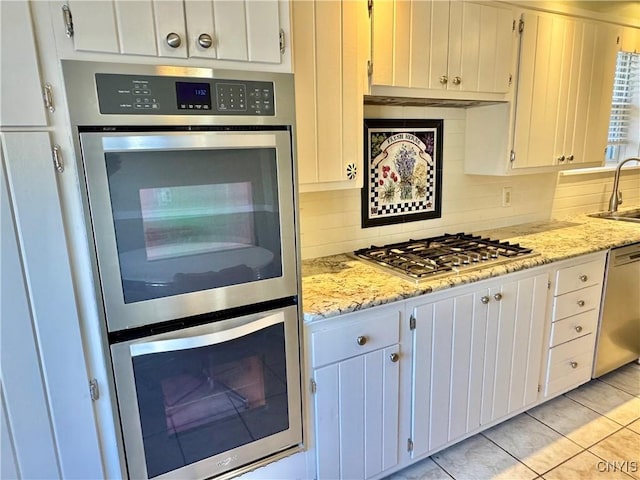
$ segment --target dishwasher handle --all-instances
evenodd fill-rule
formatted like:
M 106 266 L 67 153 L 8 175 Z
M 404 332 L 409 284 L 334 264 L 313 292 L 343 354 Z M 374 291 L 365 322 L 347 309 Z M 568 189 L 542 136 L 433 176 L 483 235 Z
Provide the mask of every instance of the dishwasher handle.
M 640 243 L 635 244 L 623 247 L 617 248 L 612 249 L 611 253 L 612 257 L 612 264 L 614 267 L 640 261 Z

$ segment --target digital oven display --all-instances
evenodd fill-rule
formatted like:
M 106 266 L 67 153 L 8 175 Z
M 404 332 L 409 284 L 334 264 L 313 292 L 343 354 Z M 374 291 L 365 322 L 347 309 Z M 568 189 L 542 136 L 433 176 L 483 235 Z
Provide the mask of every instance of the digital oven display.
M 211 88 L 209 83 L 176 82 L 176 86 L 177 108 L 181 110 L 211 110 Z

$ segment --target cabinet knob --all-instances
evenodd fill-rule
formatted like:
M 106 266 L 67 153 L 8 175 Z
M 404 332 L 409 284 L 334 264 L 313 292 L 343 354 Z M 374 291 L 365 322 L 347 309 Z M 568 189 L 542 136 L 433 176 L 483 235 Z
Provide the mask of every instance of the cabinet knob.
M 211 47 L 213 43 L 213 39 L 212 36 L 206 33 L 201 33 L 198 37 L 197 41 L 199 46 L 205 49 L 207 49 Z
M 497 301 L 503 300 L 502 299 L 503 297 L 501 293 L 497 293 L 494 295 L 494 299 Z
M 580 307 L 584 307 L 585 305 L 585 301 L 583 300 L 579 300 L 577 303 L 578 306 Z
M 398 362 L 399 358 L 399 357 L 398 353 L 391 353 L 389 357 L 392 363 L 393 362 Z
M 170 32 L 166 37 L 166 41 L 168 46 L 172 48 L 178 48 L 181 44 L 181 39 L 180 35 L 174 32 Z
M 487 296 L 482 296 L 480 300 L 481 300 L 481 303 L 486 304 L 488 304 L 490 300 L 491 299 Z
M 455 76 L 452 81 L 453 84 L 456 85 L 460 85 L 461 83 L 461 77 L 457 76 Z
M 448 82 L 448 76 L 446 75 L 442 75 L 440 78 L 440 82 L 442 85 L 446 85 Z
M 356 340 L 357 344 L 361 346 L 365 345 L 366 344 L 368 339 L 367 338 L 366 336 L 358 336 Z
M 582 332 L 583 328 L 583 327 L 579 325 L 575 327 L 575 331 L 579 333 Z
M 564 163 L 565 159 L 565 156 L 563 155 L 559 157 L 558 156 L 557 161 L 560 163 Z
M 580 281 L 585 282 L 588 280 L 588 276 L 583 274 L 579 276 Z
M 570 363 L 571 368 L 576 369 L 578 366 L 578 362 L 572 361 Z
M 570 162 L 574 160 L 574 155 L 572 154 L 568 156 L 567 159 Z

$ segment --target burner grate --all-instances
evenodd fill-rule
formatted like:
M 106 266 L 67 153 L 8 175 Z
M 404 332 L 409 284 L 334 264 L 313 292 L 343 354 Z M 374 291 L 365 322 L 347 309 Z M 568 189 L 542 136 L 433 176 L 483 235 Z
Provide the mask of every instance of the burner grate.
M 367 249 L 361 249 L 354 252 L 355 256 L 390 269 L 394 272 L 418 280 L 454 274 L 507 262 L 516 258 L 522 258 L 536 255 L 531 249 L 507 242 L 495 240 L 465 233 L 445 234 L 441 236 L 392 244 L 380 247 L 374 246 Z

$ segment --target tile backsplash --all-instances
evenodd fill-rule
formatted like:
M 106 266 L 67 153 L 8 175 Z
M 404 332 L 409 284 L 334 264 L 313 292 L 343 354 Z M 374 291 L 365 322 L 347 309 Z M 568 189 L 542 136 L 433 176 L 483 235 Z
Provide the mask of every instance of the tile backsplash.
M 366 105 L 365 118 L 431 118 L 444 120 L 442 202 L 442 218 L 378 227 L 361 229 L 361 191 L 357 189 L 307 193 L 300 194 L 302 259 L 348 252 L 360 248 L 416 238 L 463 231 L 470 232 L 552 218 L 551 214 L 556 186 L 557 173 L 506 177 L 467 175 L 463 173 L 466 109 L 452 108 L 381 106 Z M 502 207 L 502 187 L 512 187 L 512 201 L 510 207 Z M 360 165 L 363 159 L 353 159 Z

